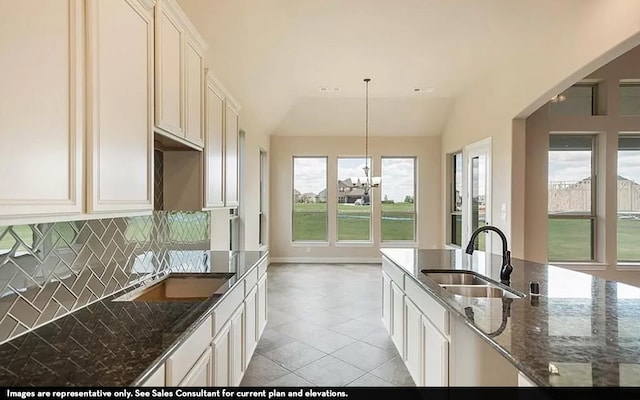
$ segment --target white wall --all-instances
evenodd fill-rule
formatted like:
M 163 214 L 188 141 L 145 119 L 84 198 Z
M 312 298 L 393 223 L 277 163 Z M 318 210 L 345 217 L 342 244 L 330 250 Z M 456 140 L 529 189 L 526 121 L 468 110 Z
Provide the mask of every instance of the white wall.
M 545 26 L 540 36 L 523 45 L 523 54 L 518 58 L 507 62 L 473 86 L 457 100 L 442 136 L 442 155 L 460 150 L 463 146 L 486 137 L 493 137 L 492 200 L 493 215 L 500 215 L 502 204 L 507 206 L 507 221 L 494 220 L 494 224 L 504 230 L 510 240 L 510 246 L 515 257 L 522 257 L 524 253 L 524 203 L 532 199 L 525 199 L 524 192 L 524 118 L 555 95 L 576 81 L 637 44 L 640 34 L 640 2 L 633 0 L 587 0 L 575 11 L 574 18 L 557 26 Z M 446 193 L 446 182 L 443 179 L 441 195 L 444 200 Z M 442 218 L 441 231 L 446 231 L 446 219 Z M 493 252 L 497 252 L 498 241 L 493 241 Z
M 271 136 L 270 176 L 270 221 L 270 256 L 273 261 L 321 262 L 325 261 L 348 262 L 379 262 L 380 212 L 378 204 L 380 189 L 374 189 L 372 200 L 373 208 L 373 225 L 372 236 L 375 242 L 369 246 L 336 246 L 335 240 L 336 210 L 335 202 L 328 201 L 329 234 L 330 242 L 322 247 L 291 244 L 292 208 L 292 156 L 328 156 L 328 176 L 336 176 L 337 156 L 364 156 L 364 137 L 301 137 Z M 370 137 L 369 142 L 369 153 L 372 157 L 374 174 L 380 175 L 380 156 L 413 156 L 417 158 L 417 181 L 416 205 L 418 216 L 417 228 L 418 248 L 435 248 L 443 239 L 437 225 L 442 216 L 438 191 L 440 186 L 440 137 L 428 137 Z M 330 183 L 336 180 L 329 179 L 329 200 L 336 197 L 336 189 Z

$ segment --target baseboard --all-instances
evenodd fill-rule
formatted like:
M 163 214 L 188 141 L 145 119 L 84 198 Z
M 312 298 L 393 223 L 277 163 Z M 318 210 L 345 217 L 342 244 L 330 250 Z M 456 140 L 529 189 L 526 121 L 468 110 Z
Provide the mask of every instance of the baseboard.
M 337 264 L 380 264 L 382 261 L 381 257 L 269 257 L 269 263 L 314 263 Z

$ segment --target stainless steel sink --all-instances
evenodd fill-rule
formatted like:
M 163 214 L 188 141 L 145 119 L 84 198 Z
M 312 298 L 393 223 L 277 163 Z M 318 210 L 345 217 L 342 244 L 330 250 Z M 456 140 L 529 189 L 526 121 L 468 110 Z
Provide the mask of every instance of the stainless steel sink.
M 200 301 L 205 300 L 211 296 L 231 278 L 235 274 L 229 273 L 217 273 L 215 274 L 203 274 L 195 275 L 189 274 L 181 277 L 180 274 L 170 275 L 154 284 L 142 287 L 113 300 L 116 301 Z
M 432 270 L 426 269 L 421 271 L 426 277 L 436 283 L 448 292 L 455 295 L 474 298 L 523 298 L 525 295 L 505 285 L 495 282 L 472 271 L 454 271 Z
M 490 284 L 487 280 L 469 272 L 463 271 L 456 271 L 454 272 L 423 272 L 426 276 L 440 285 L 488 285 Z
M 488 298 L 500 298 L 504 297 L 515 298 L 520 298 L 520 296 L 492 285 L 439 285 L 448 292 L 457 295 L 465 297 Z

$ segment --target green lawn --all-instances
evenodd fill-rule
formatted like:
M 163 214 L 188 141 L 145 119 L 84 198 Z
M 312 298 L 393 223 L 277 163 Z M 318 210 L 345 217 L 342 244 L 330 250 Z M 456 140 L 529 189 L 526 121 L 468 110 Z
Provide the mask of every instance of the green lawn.
M 327 224 L 326 203 L 298 203 L 294 205 L 293 224 L 293 237 L 295 241 L 327 241 Z M 356 240 L 370 240 L 370 220 L 371 206 L 357 206 L 350 204 L 338 204 L 338 217 L 337 221 L 338 239 L 343 241 Z M 395 204 L 382 204 L 383 215 L 382 230 L 383 240 L 414 240 L 415 223 L 413 214 L 407 212 L 413 210 L 413 204 L 407 203 L 399 203 Z

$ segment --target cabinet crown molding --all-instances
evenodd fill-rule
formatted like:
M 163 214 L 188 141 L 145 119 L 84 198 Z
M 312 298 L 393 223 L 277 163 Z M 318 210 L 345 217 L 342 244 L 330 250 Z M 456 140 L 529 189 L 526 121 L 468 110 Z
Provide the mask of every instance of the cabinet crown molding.
M 234 110 L 238 114 L 241 108 L 239 103 L 230 93 L 226 88 L 215 76 L 210 68 L 206 68 L 205 73 L 207 84 L 211 86 L 213 89 L 224 97 L 230 108 Z
M 179 23 L 183 26 L 193 40 L 194 44 L 199 48 L 195 49 L 200 52 L 201 52 L 202 57 L 208 48 L 207 44 L 196 28 L 191 21 L 180 7 L 175 0 L 158 0 L 158 5 L 165 7 L 177 18 Z M 155 1 L 153 0 L 144 0 L 147 1 Z

